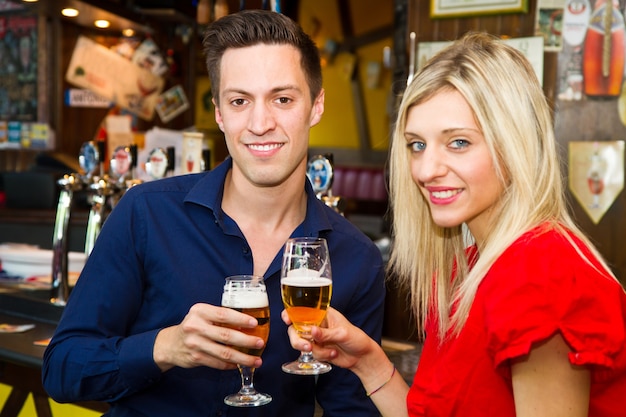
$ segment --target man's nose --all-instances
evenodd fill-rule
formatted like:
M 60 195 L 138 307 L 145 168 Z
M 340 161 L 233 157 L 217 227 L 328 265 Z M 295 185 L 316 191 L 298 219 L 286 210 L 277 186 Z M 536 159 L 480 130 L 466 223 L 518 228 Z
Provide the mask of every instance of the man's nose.
M 254 134 L 259 136 L 274 129 L 276 125 L 274 110 L 270 105 L 263 103 L 255 103 L 253 107 L 250 115 L 248 129 Z

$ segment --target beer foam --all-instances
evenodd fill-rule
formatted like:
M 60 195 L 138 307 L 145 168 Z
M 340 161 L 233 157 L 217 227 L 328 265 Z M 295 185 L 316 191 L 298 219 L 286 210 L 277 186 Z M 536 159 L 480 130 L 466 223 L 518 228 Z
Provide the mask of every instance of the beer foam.
M 292 269 L 287 272 L 287 276 L 289 277 L 296 276 L 300 279 L 307 278 L 313 278 L 320 277 L 321 273 L 320 271 L 312 269 L 310 269 L 302 267 L 303 268 Z
M 316 276 L 310 276 L 307 274 L 302 275 L 296 274 L 291 274 L 281 279 L 281 285 L 287 285 L 297 287 L 319 287 L 328 286 L 332 285 L 332 280 L 328 278 Z
M 232 308 L 258 308 L 267 307 L 269 304 L 267 296 L 265 292 L 253 291 L 247 291 L 235 291 L 229 294 L 225 292 L 222 297 L 222 306 Z

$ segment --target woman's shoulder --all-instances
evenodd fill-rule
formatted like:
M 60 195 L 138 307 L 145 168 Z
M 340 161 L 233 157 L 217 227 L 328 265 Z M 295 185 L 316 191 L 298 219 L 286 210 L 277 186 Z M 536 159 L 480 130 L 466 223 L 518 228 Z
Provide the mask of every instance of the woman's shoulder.
M 542 225 L 523 234 L 504 251 L 493 264 L 481 284 L 481 289 L 488 294 L 505 294 L 509 297 L 520 297 L 533 302 L 543 302 L 554 305 L 567 302 L 573 298 L 580 298 L 589 293 L 602 294 L 614 296 L 624 292 L 620 284 L 605 267 L 588 245 L 573 232 L 562 226 Z
M 518 237 L 500 256 L 495 263 L 501 266 L 521 264 L 526 264 L 530 267 L 569 269 L 580 264 L 585 264 L 594 269 L 604 270 L 599 261 L 589 246 L 578 235 L 561 224 L 544 223 L 529 230 Z

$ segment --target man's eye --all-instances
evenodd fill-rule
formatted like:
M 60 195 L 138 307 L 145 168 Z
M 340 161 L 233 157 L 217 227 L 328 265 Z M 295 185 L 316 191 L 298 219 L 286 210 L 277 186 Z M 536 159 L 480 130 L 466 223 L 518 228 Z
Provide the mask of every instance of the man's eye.
M 236 99 L 231 102 L 234 106 L 241 106 L 245 104 L 245 100 L 243 99 Z
M 289 104 L 291 101 L 292 100 L 286 97 L 280 97 L 278 100 L 279 103 L 284 104 Z

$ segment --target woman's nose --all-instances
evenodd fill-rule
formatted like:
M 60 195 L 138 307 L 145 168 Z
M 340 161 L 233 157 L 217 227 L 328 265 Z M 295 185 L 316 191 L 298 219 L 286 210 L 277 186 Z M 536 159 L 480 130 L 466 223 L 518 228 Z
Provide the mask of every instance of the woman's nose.
M 434 179 L 443 176 L 448 172 L 444 157 L 440 151 L 433 147 L 427 147 L 418 158 L 413 159 L 412 164 L 412 171 L 413 177 L 416 182 L 426 183 L 430 182 Z

